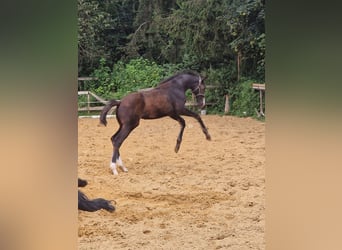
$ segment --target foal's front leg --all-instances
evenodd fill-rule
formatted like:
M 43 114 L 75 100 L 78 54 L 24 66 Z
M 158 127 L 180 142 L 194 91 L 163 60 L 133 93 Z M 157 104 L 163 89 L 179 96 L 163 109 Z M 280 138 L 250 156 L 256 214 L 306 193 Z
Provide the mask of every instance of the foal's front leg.
M 182 115 L 189 116 L 195 118 L 199 123 L 201 127 L 203 132 L 206 136 L 207 141 L 208 140 L 211 140 L 211 137 L 208 131 L 201 118 L 198 114 L 191 111 L 187 109 L 184 109 L 181 114 Z
M 176 154 L 179 151 L 180 145 L 182 141 L 182 138 L 185 126 L 185 121 L 182 117 L 175 115 L 173 116 L 169 116 L 173 119 L 178 121 L 181 126 L 181 128 L 180 132 L 178 136 L 176 145 L 175 150 Z

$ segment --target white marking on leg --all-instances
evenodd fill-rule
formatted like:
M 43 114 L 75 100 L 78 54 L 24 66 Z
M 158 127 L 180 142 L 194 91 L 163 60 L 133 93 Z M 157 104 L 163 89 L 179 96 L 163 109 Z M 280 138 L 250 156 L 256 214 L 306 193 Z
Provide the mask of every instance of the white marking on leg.
M 124 172 L 128 172 L 128 170 L 124 165 L 122 161 L 120 156 L 119 156 L 116 161 L 116 162 L 121 168 Z
M 116 169 L 116 164 L 112 162 L 111 161 L 110 167 L 112 170 L 114 175 L 118 175 L 117 168 Z

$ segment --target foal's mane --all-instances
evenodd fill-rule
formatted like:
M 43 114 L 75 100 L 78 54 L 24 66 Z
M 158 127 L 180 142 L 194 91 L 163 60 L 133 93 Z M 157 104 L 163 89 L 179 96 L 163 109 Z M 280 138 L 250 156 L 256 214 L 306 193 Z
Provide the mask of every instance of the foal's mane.
M 180 72 L 160 82 L 158 85 L 161 85 L 167 82 L 171 81 L 176 78 L 180 76 L 181 75 L 187 74 L 195 76 L 199 76 L 199 74 L 198 73 L 191 70 L 184 70 Z

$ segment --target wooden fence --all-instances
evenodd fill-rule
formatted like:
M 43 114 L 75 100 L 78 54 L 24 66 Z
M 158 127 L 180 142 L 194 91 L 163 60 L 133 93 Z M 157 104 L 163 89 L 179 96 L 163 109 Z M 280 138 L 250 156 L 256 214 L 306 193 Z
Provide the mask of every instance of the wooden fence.
M 253 89 L 258 90 L 259 90 L 259 102 L 260 106 L 259 111 L 257 109 L 256 112 L 258 115 L 259 116 L 265 116 L 264 110 L 263 107 L 263 96 L 265 93 L 265 89 L 266 89 L 265 85 L 267 84 L 253 83 L 252 86 Z
M 94 77 L 78 77 L 78 96 L 86 96 L 86 100 L 79 100 L 78 103 L 78 111 L 87 111 L 88 115 L 91 111 L 98 111 L 102 110 L 105 105 L 107 104 L 107 100 L 106 100 L 101 97 L 90 91 L 88 91 L 84 90 L 88 88 L 87 82 L 89 81 L 96 80 L 98 79 Z
M 87 96 L 86 101 L 80 102 L 78 102 L 78 111 L 87 111 L 89 114 L 90 112 L 91 111 L 98 111 L 103 109 L 103 108 L 107 103 L 107 101 L 95 94 L 89 91 L 78 91 L 78 96 Z M 101 105 L 91 106 L 93 105 L 91 104 L 103 104 Z M 95 99 L 96 100 L 91 100 L 91 99 Z

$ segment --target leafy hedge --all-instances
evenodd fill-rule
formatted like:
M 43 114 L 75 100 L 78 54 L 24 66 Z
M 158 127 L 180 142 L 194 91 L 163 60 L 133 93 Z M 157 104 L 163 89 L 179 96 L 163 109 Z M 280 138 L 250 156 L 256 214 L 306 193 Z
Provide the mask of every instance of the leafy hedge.
M 106 60 L 102 57 L 99 68 L 95 70 L 91 76 L 97 78 L 88 84 L 88 89 L 105 98 L 115 98 L 119 99 L 131 92 L 136 91 L 140 89 L 154 87 L 164 78 L 173 74 L 178 69 L 177 65 L 166 64 L 162 66 L 143 58 L 133 59 L 127 63 L 120 61 L 115 64 L 112 70 L 106 65 Z
M 232 101 L 231 109 L 231 113 L 232 115 L 241 116 L 255 116 L 256 114 L 255 109 L 257 109 L 259 104 L 258 105 L 259 99 L 258 92 L 253 89 L 252 86 L 253 81 L 251 80 L 247 80 L 239 83 L 233 91 L 231 95 Z
M 154 62 L 141 58 L 133 59 L 127 64 L 121 61 L 114 65 L 112 76 L 112 80 L 114 84 L 115 97 L 120 98 L 130 92 L 136 91 L 140 89 L 154 87 L 162 80 L 165 75 L 165 71 L 163 67 L 158 65 Z

